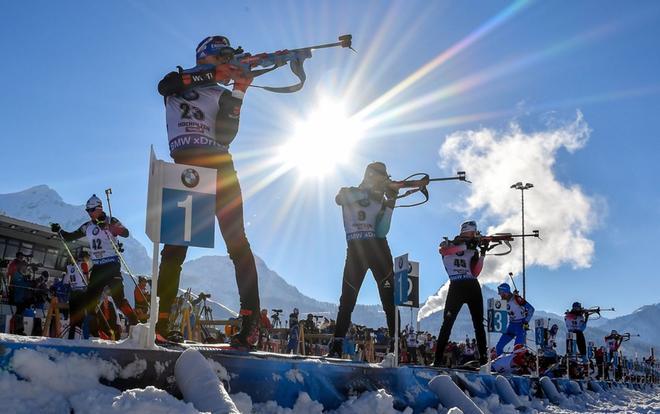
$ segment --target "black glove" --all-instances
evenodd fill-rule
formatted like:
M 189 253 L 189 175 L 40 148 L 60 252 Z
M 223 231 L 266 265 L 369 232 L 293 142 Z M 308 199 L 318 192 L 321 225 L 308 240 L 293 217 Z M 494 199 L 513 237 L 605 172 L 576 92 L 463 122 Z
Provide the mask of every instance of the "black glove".
M 96 220 L 96 223 L 99 227 L 104 228 L 107 224 L 107 215 L 104 213 L 106 212 L 102 212 Z
M 489 242 L 487 241 L 480 246 L 481 255 L 484 256 L 487 252 L 489 249 Z
M 471 239 L 466 242 L 466 246 L 468 250 L 476 250 L 478 246 L 478 243 L 476 239 Z
M 183 80 L 181 74 L 174 72 L 170 72 L 159 82 L 158 87 L 158 91 L 162 96 L 166 97 L 180 92 L 184 89 L 184 85 Z
M 61 230 L 61 226 L 57 223 L 52 223 L 50 227 L 52 232 L 57 233 L 59 233 Z
M 398 196 L 398 189 L 396 189 L 391 186 L 387 185 L 385 188 L 385 195 L 388 200 L 395 200 Z

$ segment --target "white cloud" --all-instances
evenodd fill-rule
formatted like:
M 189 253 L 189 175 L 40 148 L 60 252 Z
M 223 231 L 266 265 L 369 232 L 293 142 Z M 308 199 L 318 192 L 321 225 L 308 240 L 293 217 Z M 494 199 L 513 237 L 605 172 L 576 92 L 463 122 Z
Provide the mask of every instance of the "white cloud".
M 420 309 L 417 315 L 417 321 L 421 320 L 434 313 L 443 309 L 445 304 L 449 286 L 449 282 L 445 282 L 441 287 L 436 294 L 429 297 L 424 304 Z
M 540 230 L 542 240 L 530 238 L 526 239 L 526 265 L 556 268 L 562 265 L 569 265 L 576 269 L 590 267 L 594 254 L 594 243 L 588 235 L 598 225 L 600 213 L 598 197 L 586 195 L 578 184 L 560 182 L 553 171 L 559 150 L 565 149 L 570 154 L 586 146 L 591 131 L 583 117 L 582 113 L 578 111 L 574 120 L 566 123 L 549 122 L 545 130 L 534 132 L 526 132 L 513 121 L 505 131 L 486 129 L 459 131 L 448 136 L 439 151 L 441 158 L 440 166 L 456 170 L 464 170 L 472 181 L 467 198 L 453 205 L 467 218 L 477 217 L 482 233 L 508 232 L 519 233 L 521 229 L 520 192 L 509 189 L 512 184 L 520 181 L 533 183 L 535 187 L 525 192 L 525 224 L 527 233 L 536 228 Z M 499 257 L 487 257 L 484 269 L 479 279 L 483 283 L 505 281 L 509 271 L 518 274 L 522 269 L 520 240 L 513 242 L 513 253 Z M 429 298 L 424 308 L 420 310 L 420 317 L 433 313 L 443 307 L 447 289 L 444 285 L 437 294 Z

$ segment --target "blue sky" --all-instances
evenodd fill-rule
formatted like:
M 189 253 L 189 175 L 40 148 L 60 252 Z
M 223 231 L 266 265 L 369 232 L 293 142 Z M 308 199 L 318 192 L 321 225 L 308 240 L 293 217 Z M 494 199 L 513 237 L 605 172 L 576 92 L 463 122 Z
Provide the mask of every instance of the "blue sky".
M 223 34 L 249 51 L 262 52 L 334 41 L 339 34 L 352 33 L 357 54 L 342 50 L 319 51 L 306 64 L 308 81 L 303 91 L 287 96 L 249 89 L 244 105 L 239 135 L 232 146 L 244 193 L 249 238 L 256 254 L 304 293 L 324 301 L 338 301 L 345 250 L 340 210 L 333 202 L 338 187 L 357 184 L 368 161 L 384 160 L 395 179 L 420 171 L 436 176 L 450 175 L 461 160 L 450 156 L 443 160 L 439 152 L 447 136 L 468 137 L 470 131 L 491 131 L 497 137 L 507 132 L 514 121 L 524 135 L 547 134 L 575 121 L 579 112 L 590 133 L 573 151 L 561 146 L 552 153 L 551 167 L 539 181 L 550 180 L 589 199 L 588 209 L 575 213 L 579 223 L 566 238 L 545 239 L 536 246 L 539 264 L 527 266 L 529 299 L 537 308 L 560 312 L 578 299 L 587 305 L 615 306 L 620 314 L 659 300 L 660 282 L 654 269 L 655 235 L 660 233 L 660 191 L 656 183 L 660 146 L 657 136 L 660 125 L 660 53 L 658 49 L 660 5 L 655 1 L 511 2 L 497 1 L 421 2 L 209 2 L 39 2 L 25 4 L 13 2 L 0 5 L 3 92 L 0 96 L 4 176 L 0 190 L 3 194 L 47 183 L 70 203 L 81 204 L 92 193 L 113 187 L 113 210 L 147 246 L 143 232 L 149 147 L 153 144 L 160 158 L 168 159 L 162 100 L 155 89 L 158 80 L 177 65 L 193 66 L 194 46 L 208 34 Z M 509 207 L 493 215 L 493 205 L 520 196 L 508 188 L 507 168 L 530 156 L 524 144 L 491 175 L 466 167 L 468 175 L 495 178 L 484 204 L 467 205 L 466 197 L 479 196 L 459 182 L 433 185 L 429 204 L 396 211 L 389 239 L 394 255 L 407 252 L 421 263 L 421 298 L 432 296 L 447 279 L 436 251 L 441 237 L 454 235 L 459 223 L 469 216 L 478 219 L 484 229 L 513 217 Z M 322 178 L 301 180 L 297 169 L 268 181 L 277 166 L 272 161 L 278 147 L 293 134 L 296 122 L 307 118 L 325 95 L 352 115 L 370 107 L 365 119 L 374 121 L 354 150 L 354 160 Z M 294 81 L 285 68 L 254 83 L 276 85 Z M 570 237 L 593 242 L 593 250 L 581 264 Z M 369 275 L 358 300 L 362 303 L 378 303 L 378 295 Z M 565 199 L 528 211 L 540 222 Z M 406 79 L 410 84 L 377 107 L 369 105 Z M 214 250 L 192 249 L 189 259 L 206 254 L 226 254 L 219 236 Z M 425 76 L 409 77 L 434 58 L 437 64 Z M 532 206 L 534 194 L 551 194 L 538 183 L 527 195 Z M 573 259 L 552 261 L 540 251 L 568 255 Z M 530 181 L 523 168 L 517 181 Z M 519 246 L 505 263 L 519 258 Z

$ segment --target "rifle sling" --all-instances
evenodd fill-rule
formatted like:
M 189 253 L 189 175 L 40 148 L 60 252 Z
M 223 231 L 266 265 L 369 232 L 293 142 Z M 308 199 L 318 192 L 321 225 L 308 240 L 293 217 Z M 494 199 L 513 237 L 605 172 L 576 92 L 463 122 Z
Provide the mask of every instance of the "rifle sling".
M 305 75 L 303 64 L 306 57 L 297 56 L 299 57 L 290 61 L 289 66 L 293 74 L 297 76 L 300 81 L 299 83 L 293 85 L 281 87 L 276 87 L 252 85 L 252 87 L 260 88 L 271 92 L 280 93 L 292 93 L 301 90 L 306 80 L 306 73 Z M 272 70 L 280 66 L 276 65 L 267 69 L 251 72 L 262 72 L 254 76 L 259 76 Z

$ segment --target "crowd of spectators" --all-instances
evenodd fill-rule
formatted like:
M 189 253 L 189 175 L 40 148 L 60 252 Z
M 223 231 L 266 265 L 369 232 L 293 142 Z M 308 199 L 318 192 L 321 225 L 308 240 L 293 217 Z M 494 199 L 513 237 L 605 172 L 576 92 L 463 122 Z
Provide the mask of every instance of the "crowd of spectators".
M 301 353 L 300 344 L 301 326 L 304 331 L 304 354 L 309 355 L 325 355 L 328 351 L 328 344 L 332 339 L 335 327 L 335 321 L 326 317 L 307 313 L 303 320 L 298 309 L 294 308 L 285 321 L 283 328 L 279 320 L 280 309 L 274 309 L 270 319 L 266 308 L 261 311 L 261 328 L 259 349 L 267 351 L 287 353 Z M 372 354 L 374 360 L 368 362 L 378 362 L 389 352 L 393 352 L 394 342 L 385 326 L 375 329 L 352 323 L 343 342 L 343 356 L 356 361 L 368 361 Z M 399 363 L 432 365 L 436 348 L 436 336 L 424 331 L 417 332 L 407 325 L 401 332 L 399 344 Z M 479 359 L 475 338 L 462 342 L 449 342 L 444 355 L 448 366 L 457 367 Z
M 10 305 L 13 311 L 9 332 L 20 334 L 31 334 L 34 332 L 24 332 L 22 319 L 24 314 L 34 316 L 36 311 L 44 311 L 47 307 L 51 296 L 56 295 L 48 270 L 39 271 L 39 265 L 31 263 L 32 255 L 26 255 L 19 251 L 14 259 L 8 262 L 6 261 L 1 265 L 7 269 L 2 275 L 2 288 L 1 293 L 3 301 Z

